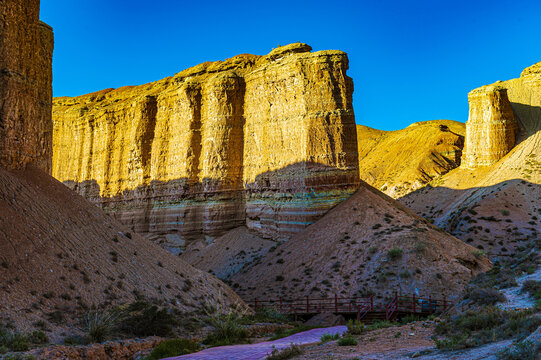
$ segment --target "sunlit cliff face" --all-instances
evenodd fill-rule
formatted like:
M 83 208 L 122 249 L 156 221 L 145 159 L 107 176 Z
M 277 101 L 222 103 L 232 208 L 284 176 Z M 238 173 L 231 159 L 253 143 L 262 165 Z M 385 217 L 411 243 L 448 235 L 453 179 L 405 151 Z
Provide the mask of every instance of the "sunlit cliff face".
M 138 231 L 160 238 L 170 248 L 183 247 L 186 240 L 214 237 L 233 227 L 244 224 L 266 236 L 276 238 L 284 237 L 303 229 L 337 203 L 348 197 L 358 186 L 358 163 L 355 124 L 352 103 L 353 83 L 346 73 L 348 66 L 347 54 L 339 51 L 310 52 L 310 46 L 298 43 L 278 48 L 266 56 L 240 55 L 222 62 L 205 63 L 154 83 L 99 92 L 74 98 L 56 98 L 53 111 L 54 125 L 53 175 L 87 197 L 99 203 L 112 214 Z

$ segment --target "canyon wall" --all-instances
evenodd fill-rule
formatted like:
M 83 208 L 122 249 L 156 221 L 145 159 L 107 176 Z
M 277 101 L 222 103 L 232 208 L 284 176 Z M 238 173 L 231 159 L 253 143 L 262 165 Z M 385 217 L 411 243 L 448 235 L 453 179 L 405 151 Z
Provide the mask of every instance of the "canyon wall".
M 311 224 L 330 208 L 353 193 L 359 184 L 356 131 L 352 103 L 353 82 L 346 74 L 348 67 L 347 55 L 339 51 L 322 51 L 311 53 L 308 45 L 297 43 L 275 49 L 268 56 L 241 55 L 222 61 L 201 64 L 168 78 L 150 84 L 106 90 L 73 98 L 56 98 L 53 104 L 54 138 L 53 155 L 53 175 L 81 194 L 103 207 L 108 213 L 172 251 L 179 252 L 188 242 L 200 239 L 211 241 L 229 229 L 245 224 L 265 237 L 285 238 Z
M 54 41 L 52 28 L 39 21 L 39 0 L 1 0 L 0 5 L 0 166 L 9 169 L 24 167 L 29 162 L 50 173 L 52 153 L 52 126 L 51 113 L 52 91 L 52 57 Z
M 495 85 L 489 85 L 474 90 L 469 93 L 468 97 L 470 108 L 469 118 L 466 124 L 466 139 L 463 165 L 468 168 L 473 168 L 481 166 L 489 166 L 497 162 L 508 153 L 514 147 L 517 128 L 517 123 L 507 93 L 507 89 L 501 86 Z
M 533 135 L 541 129 L 541 62 L 525 69 L 519 78 L 503 81 L 476 89 L 469 93 L 470 113 L 469 119 L 466 125 L 467 129 L 464 159 L 462 163 L 465 167 L 471 168 L 493 165 L 512 150 L 515 145 Z

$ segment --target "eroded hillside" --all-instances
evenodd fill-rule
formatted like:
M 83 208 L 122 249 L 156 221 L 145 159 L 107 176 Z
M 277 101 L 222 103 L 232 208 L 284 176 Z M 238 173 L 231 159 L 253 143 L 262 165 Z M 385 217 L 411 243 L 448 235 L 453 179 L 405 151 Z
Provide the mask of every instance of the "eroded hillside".
M 465 125 L 459 122 L 448 120 L 435 120 L 415 123 L 402 130 L 392 131 L 385 131 L 373 129 L 362 125 L 357 125 L 357 130 L 360 178 L 381 191 L 394 198 L 398 198 L 422 187 L 434 179 L 459 166 L 461 159 L 464 143 Z
M 403 197 L 400 201 L 421 215 L 434 220 L 435 224 L 454 234 L 458 237 L 495 257 L 508 256 L 532 240 L 539 239 L 541 232 L 541 132 L 541 62 L 524 70 L 519 78 L 501 82 L 474 90 L 470 94 L 470 117 L 467 124 L 466 146 L 463 165 L 430 183 L 427 187 Z
M 233 286 L 244 300 L 263 299 L 276 299 L 282 296 L 287 299 L 309 296 L 314 298 L 331 297 L 335 294 L 345 297 L 357 296 L 373 293 L 379 296 L 392 296 L 395 290 L 407 294 L 417 292 L 426 295 L 446 295 L 450 298 L 455 298 L 474 275 L 489 270 L 491 263 L 475 249 L 424 220 L 394 200 L 366 184 L 362 183 L 359 190 L 350 198 L 331 210 L 320 220 L 246 267 L 230 279 Z

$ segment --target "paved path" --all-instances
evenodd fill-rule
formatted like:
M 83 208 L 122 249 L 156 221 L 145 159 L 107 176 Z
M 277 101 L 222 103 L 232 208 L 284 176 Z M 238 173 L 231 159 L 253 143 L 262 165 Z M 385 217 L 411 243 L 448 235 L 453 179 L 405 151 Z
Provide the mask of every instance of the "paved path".
M 535 302 L 534 298 L 527 293 L 522 293 L 521 290 L 523 283 L 528 280 L 532 280 L 541 281 L 541 269 L 539 269 L 532 274 L 523 276 L 516 279 L 518 286 L 501 290 L 501 291 L 506 297 L 507 301 L 497 305 L 501 308 L 505 310 L 520 309 L 532 308 L 535 306 Z
M 272 341 L 253 344 L 247 344 L 226 346 L 210 348 L 197 353 L 169 358 L 167 360 L 256 360 L 265 359 L 267 355 L 271 353 L 273 348 L 282 349 L 289 347 L 292 343 L 299 345 L 310 344 L 319 342 L 322 335 L 328 333 L 330 334 L 343 333 L 348 330 L 346 326 L 336 326 L 334 327 L 313 329 L 295 334 L 288 337 Z

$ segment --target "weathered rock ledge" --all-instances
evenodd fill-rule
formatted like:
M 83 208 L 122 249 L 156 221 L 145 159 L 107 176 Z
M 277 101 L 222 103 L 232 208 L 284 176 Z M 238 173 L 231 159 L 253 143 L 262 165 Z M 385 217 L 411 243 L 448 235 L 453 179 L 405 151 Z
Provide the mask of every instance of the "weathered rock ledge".
M 53 175 L 81 194 L 100 205 L 113 216 L 174 252 L 180 251 L 188 241 L 203 239 L 210 241 L 229 229 L 245 224 L 265 237 L 282 238 L 298 232 L 316 220 L 330 208 L 350 195 L 359 184 L 356 130 L 352 105 L 353 82 L 346 74 L 348 63 L 347 55 L 340 51 L 322 51 L 311 53 L 309 45 L 297 43 L 275 49 L 267 56 L 243 54 L 224 61 L 204 63 L 183 71 L 176 75 L 150 84 L 106 90 L 73 98 L 54 98 L 53 114 L 54 126 Z

